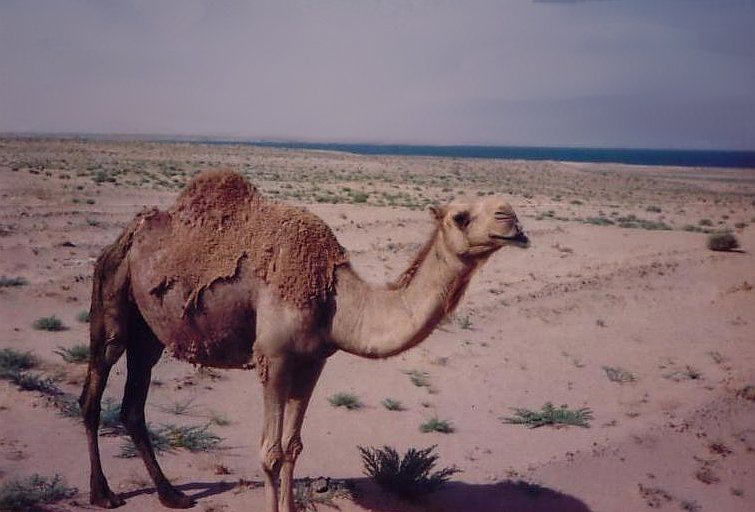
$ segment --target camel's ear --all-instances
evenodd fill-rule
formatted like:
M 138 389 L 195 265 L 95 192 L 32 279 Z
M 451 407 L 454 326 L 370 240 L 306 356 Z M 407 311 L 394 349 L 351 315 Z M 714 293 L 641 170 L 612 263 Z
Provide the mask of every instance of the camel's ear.
M 437 205 L 431 205 L 427 208 L 433 218 L 437 221 L 439 221 L 443 218 L 444 214 L 444 209 L 441 207 Z

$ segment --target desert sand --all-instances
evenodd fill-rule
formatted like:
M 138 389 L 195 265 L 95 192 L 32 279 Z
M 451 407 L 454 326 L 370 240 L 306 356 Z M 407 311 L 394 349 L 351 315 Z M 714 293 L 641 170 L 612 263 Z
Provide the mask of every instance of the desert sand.
M 369 156 L 231 145 L 7 138 L 0 140 L 0 276 L 25 279 L 25 285 L 0 287 L 0 348 L 33 353 L 41 363 L 33 371 L 50 378 L 62 392 L 78 396 L 87 366 L 64 361 L 57 351 L 88 341 L 88 325 L 78 318 L 88 310 L 94 259 L 144 206 L 166 208 L 193 174 L 206 169 L 231 169 L 246 175 L 267 197 L 302 206 L 322 217 L 332 228 L 360 275 L 378 284 L 396 278 L 430 234 L 433 224 L 425 207 L 457 197 L 502 193 L 515 208 L 533 245 L 528 249 L 504 248 L 475 277 L 455 314 L 423 344 L 394 358 L 376 362 L 338 353 L 329 360 L 313 396 L 303 430 L 304 451 L 297 464 L 297 477 L 349 481 L 352 493 L 312 506 L 353 511 L 640 511 L 644 510 L 755 511 L 755 169 L 666 168 L 605 164 Z M 194 453 L 178 447 L 159 456 L 164 470 L 176 485 L 198 500 L 195 511 L 259 510 L 263 501 L 258 452 L 262 410 L 259 386 L 253 371 L 200 369 L 164 355 L 154 371 L 146 418 L 155 427 L 167 424 L 206 427 L 222 440 L 211 449 Z M 60 399 L 0 380 L 0 479 L 6 481 L 34 474 L 62 476 L 79 493 L 54 505 L 57 510 L 89 510 L 87 446 L 82 422 L 61 414 Z M 392 498 L 365 478 L 357 446 L 437 447 L 441 465 L 462 469 L 442 491 L 412 503 Z M 163 511 L 140 459 L 118 457 L 126 438 L 110 434 L 101 438 L 103 466 L 113 489 L 127 498 L 123 511 Z M 573 426 L 529 428 L 503 421 L 518 408 L 538 410 L 547 402 L 593 412 L 588 428 Z M 733 230 L 742 247 L 736 252 L 713 252 L 706 247 L 706 231 Z M 114 369 L 105 396 L 119 403 L 124 383 L 125 357 Z M 355 410 L 332 407 L 327 398 L 341 392 L 355 394 L 364 406 Z M 421 433 L 419 426 L 433 417 L 450 422 L 452 433 Z M 49 332 L 32 327 L 37 319 L 54 315 L 64 323 L 64 330 Z M 380 403 L 388 397 L 402 402 L 403 411 L 389 411 Z M 423 374 L 426 385 L 413 385 L 410 372 Z

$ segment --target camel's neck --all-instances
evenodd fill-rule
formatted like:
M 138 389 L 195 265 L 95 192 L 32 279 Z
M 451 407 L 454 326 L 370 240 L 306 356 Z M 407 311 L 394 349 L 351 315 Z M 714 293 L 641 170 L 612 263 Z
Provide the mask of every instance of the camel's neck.
M 441 239 L 441 231 L 437 233 L 420 252 L 415 260 L 394 285 L 386 287 L 373 287 L 361 280 L 350 267 L 341 267 L 336 274 L 336 310 L 332 321 L 331 340 L 340 349 L 361 356 L 375 358 L 389 357 L 411 348 L 424 340 L 443 318 L 453 310 L 463 294 L 475 269 L 480 262 L 463 262 L 447 250 Z

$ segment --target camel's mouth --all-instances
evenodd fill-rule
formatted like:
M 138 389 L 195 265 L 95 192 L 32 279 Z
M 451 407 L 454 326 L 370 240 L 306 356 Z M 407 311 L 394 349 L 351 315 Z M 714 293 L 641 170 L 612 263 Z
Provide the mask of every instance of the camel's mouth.
M 524 248 L 528 248 L 530 244 L 530 240 L 522 231 L 518 231 L 514 236 L 506 236 L 491 234 L 490 237 L 496 240 L 501 240 L 506 242 L 510 245 L 514 245 L 518 247 Z

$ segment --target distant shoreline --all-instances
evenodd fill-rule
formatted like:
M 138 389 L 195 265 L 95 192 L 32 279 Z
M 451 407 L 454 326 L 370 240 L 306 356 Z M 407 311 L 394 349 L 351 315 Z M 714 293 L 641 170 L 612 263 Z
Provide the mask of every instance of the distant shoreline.
M 540 161 L 556 161 L 586 163 L 608 163 L 655 166 L 740 168 L 755 168 L 755 151 L 735 150 L 653 149 L 619 148 L 561 147 L 466 145 L 429 145 L 277 141 L 230 137 L 172 136 L 141 134 L 91 134 L 27 133 L 17 134 L 7 133 L 0 136 L 12 138 L 53 138 L 95 140 L 104 141 L 110 140 L 121 141 L 127 140 L 172 143 L 197 143 L 219 145 L 248 145 L 282 149 L 328 151 L 366 155 L 493 159 Z

